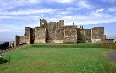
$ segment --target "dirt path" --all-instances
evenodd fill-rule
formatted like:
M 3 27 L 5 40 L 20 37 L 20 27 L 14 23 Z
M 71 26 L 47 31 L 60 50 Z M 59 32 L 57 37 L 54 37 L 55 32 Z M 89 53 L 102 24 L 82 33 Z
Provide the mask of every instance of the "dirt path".
M 116 52 L 109 52 L 108 51 L 107 56 L 111 61 L 116 63 Z

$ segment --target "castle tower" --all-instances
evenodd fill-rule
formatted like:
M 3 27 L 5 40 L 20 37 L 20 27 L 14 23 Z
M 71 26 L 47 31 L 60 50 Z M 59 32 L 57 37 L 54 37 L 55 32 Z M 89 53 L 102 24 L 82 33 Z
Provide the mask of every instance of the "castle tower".
M 14 45 L 17 46 L 19 45 L 19 40 L 20 40 L 19 36 L 16 35 L 15 38 Z
M 104 27 L 95 27 L 91 29 L 91 41 L 94 43 L 99 42 L 103 42 L 101 41 L 105 39 L 104 31 Z
M 80 25 L 80 29 L 83 29 L 83 26 Z
M 80 29 L 83 29 L 83 25 L 82 28 Z
M 47 24 L 47 21 L 44 19 L 40 19 L 40 27 L 45 28 L 46 28 Z
M 59 20 L 59 21 L 58 25 L 62 27 L 63 25 L 64 27 L 64 20 Z

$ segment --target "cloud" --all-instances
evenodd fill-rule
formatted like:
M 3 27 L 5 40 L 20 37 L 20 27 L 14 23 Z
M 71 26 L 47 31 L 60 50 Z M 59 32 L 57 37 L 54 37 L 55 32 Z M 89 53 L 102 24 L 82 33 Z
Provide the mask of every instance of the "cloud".
M 105 9 L 97 9 L 96 12 L 101 12 Z
M 72 0 L 44 0 L 47 2 L 53 2 L 64 3 L 70 3 L 74 1 Z
M 17 0 L 19 1 L 15 0 L 8 0 L 10 1 L 4 0 L 0 0 L 0 9 L 3 10 L 12 9 L 18 7 L 27 5 L 26 6 L 37 3 L 39 3 L 42 1 L 40 0 Z
M 23 29 L 19 26 L 12 24 L 13 25 L 5 24 L 0 24 L 0 32 L 5 32 L 9 31 L 7 32 L 12 31 L 16 32 L 21 30 Z
M 59 16 L 55 15 L 57 17 L 51 18 L 48 17 L 44 18 L 47 19 L 49 21 L 57 21 L 61 19 L 65 20 L 65 25 L 72 25 L 73 21 L 76 25 L 83 25 L 96 24 L 109 23 L 116 22 L 116 17 L 112 15 L 105 13 L 101 13 L 94 11 L 93 10 L 90 14 L 86 15 L 60 15 L 62 16 L 58 15 Z
M 27 24 L 23 24 L 23 27 L 22 25 L 10 24 L 11 25 L 7 24 L 0 24 L 0 32 L 20 32 L 24 30 L 26 26 L 27 27 L 33 27 L 31 28 L 37 27 L 39 22 L 38 21 L 36 25 L 36 23 Z
M 91 9 L 93 7 L 85 0 L 79 0 L 78 3 L 79 7 L 85 9 Z
M 45 13 L 52 13 L 56 11 L 57 10 L 49 9 L 29 9 L 25 10 L 21 10 L 15 11 L 8 12 L 10 11 L 0 12 L 0 15 L 28 15 L 32 14 Z
M 42 1 L 40 0 L 27 0 L 28 2 L 32 4 L 36 3 L 40 3 Z
M 114 7 L 112 8 L 108 8 L 108 11 L 115 12 L 116 12 L 116 8 Z

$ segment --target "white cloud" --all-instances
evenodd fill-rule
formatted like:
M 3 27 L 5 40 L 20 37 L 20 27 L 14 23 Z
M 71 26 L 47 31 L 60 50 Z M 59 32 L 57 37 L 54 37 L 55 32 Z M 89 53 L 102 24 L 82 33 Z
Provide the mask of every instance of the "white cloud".
M 101 12 L 105 9 L 97 9 L 96 12 Z
M 61 19 L 65 20 L 65 25 L 72 25 L 73 21 L 76 25 L 84 25 L 95 24 L 108 23 L 116 22 L 116 17 L 112 15 L 110 15 L 106 13 L 99 13 L 95 11 L 91 12 L 90 14 L 86 15 L 76 15 L 72 16 L 68 15 L 61 15 L 63 16 L 57 15 L 59 16 L 55 15 L 57 16 L 53 18 L 46 17 L 48 18 L 44 18 L 47 19 L 49 21 L 54 20 L 52 21 L 57 21 Z
M 42 1 L 40 0 L 8 0 L 10 1 L 4 0 L 0 0 L 0 11 L 1 9 L 4 10 L 15 8 L 20 6 L 33 4 L 36 3 L 40 3 Z
M 57 10 L 49 9 L 29 9 L 25 10 L 21 10 L 8 12 L 9 11 L 1 12 L 0 13 L 2 15 L 27 15 L 32 14 L 45 13 L 52 13 L 56 11 Z
M 108 11 L 115 12 L 116 12 L 116 8 L 108 8 Z
M 78 4 L 80 8 L 84 8 L 91 9 L 93 7 L 85 0 L 79 0 L 78 3 Z
M 5 24 L 0 24 L 0 32 L 3 32 L 12 31 L 16 32 L 21 30 L 24 29 L 16 25 L 12 24 L 13 25 Z
M 28 2 L 32 4 L 36 3 L 40 3 L 42 1 L 40 0 L 27 0 Z

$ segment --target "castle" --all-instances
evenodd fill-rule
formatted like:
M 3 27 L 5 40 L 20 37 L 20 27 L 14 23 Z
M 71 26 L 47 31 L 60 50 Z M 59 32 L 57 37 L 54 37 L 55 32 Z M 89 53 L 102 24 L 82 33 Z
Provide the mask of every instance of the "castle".
M 64 20 L 59 20 L 59 22 L 49 22 L 49 23 L 44 19 L 40 19 L 40 27 L 31 28 L 29 27 L 25 27 L 25 32 L 24 36 L 15 36 L 15 42 L 14 42 L 16 46 L 20 44 L 27 43 L 25 44 L 41 43 L 71 43 L 76 44 L 80 42 L 93 42 L 91 43 L 101 42 L 106 39 L 106 35 L 104 35 L 104 27 L 96 27 L 89 29 L 84 29 L 83 26 L 80 26 L 78 29 L 76 25 L 74 25 L 74 22 L 72 25 L 68 25 L 64 26 Z

